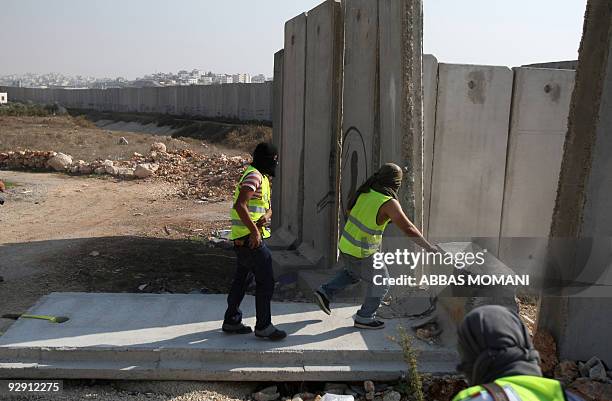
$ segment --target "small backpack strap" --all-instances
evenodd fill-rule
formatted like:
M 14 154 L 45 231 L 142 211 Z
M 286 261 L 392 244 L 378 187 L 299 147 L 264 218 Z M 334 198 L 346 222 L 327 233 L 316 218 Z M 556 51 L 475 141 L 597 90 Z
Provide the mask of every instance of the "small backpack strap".
M 492 382 L 492 383 L 484 384 L 480 385 L 485 388 L 495 401 L 510 401 L 507 395 L 502 387 L 496 383 Z

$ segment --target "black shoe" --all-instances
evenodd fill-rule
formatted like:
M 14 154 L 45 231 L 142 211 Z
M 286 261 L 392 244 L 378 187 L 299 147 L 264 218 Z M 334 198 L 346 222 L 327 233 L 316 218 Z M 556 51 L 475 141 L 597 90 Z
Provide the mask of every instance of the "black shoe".
M 383 321 L 375 320 L 369 323 L 362 323 L 355 321 L 354 326 L 354 327 L 362 329 L 374 329 L 374 330 L 378 329 L 382 329 L 385 327 L 385 323 Z
M 332 315 L 331 314 L 330 304 L 328 299 L 323 293 L 319 291 L 315 291 L 314 293 L 314 297 L 315 301 L 322 311 L 328 315 Z
M 231 324 L 223 323 L 222 327 L 222 331 L 228 334 L 248 334 L 252 333 L 252 331 L 251 327 L 243 325 L 242 323 L 236 324 Z
M 255 335 L 256 337 L 273 341 L 278 341 L 284 339 L 287 335 L 285 331 L 280 330 L 276 329 L 272 324 L 263 330 L 255 330 Z

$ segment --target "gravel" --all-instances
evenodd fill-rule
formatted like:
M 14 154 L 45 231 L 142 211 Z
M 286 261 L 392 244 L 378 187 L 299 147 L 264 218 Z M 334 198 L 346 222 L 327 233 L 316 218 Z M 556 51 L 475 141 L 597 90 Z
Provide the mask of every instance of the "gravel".
M 64 391 L 60 394 L 30 395 L 19 397 L 11 397 L 10 400 L 33 400 L 66 401 L 99 400 L 109 401 L 120 400 L 141 401 L 147 400 L 156 401 L 221 401 L 246 400 L 254 390 L 256 384 L 250 383 L 220 382 L 189 382 L 179 381 L 175 382 L 129 381 L 111 381 L 103 383 L 96 382 L 92 384 L 88 383 L 65 381 L 64 386 Z

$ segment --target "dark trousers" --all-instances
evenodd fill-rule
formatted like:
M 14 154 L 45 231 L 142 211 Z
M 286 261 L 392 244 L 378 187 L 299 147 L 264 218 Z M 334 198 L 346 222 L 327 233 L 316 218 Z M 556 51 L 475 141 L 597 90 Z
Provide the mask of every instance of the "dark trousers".
M 247 242 L 244 246 L 234 247 L 237 257 L 237 267 L 232 286 L 227 299 L 228 307 L 224 317 L 224 323 L 231 324 L 239 324 L 242 320 L 242 313 L 239 307 L 244 297 L 249 284 L 250 273 L 254 274 L 256 285 L 256 330 L 262 330 L 268 327 L 271 323 L 271 301 L 274 289 L 274 281 L 272 265 L 272 260 L 270 251 L 264 243 L 258 249 L 250 249 Z

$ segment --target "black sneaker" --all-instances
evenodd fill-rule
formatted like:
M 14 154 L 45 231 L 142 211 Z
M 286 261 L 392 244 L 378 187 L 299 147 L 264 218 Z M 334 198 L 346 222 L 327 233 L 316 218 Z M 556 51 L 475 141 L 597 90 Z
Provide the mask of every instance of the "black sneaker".
M 383 321 L 375 320 L 369 323 L 362 323 L 355 321 L 354 326 L 354 327 L 362 329 L 371 329 L 375 330 L 378 329 L 382 329 L 385 327 L 385 323 Z
M 314 297 L 315 301 L 322 311 L 328 315 L 332 315 L 331 314 L 330 304 L 328 299 L 323 293 L 319 291 L 315 291 L 314 293 Z
M 287 335 L 285 331 L 280 330 L 276 329 L 272 324 L 263 330 L 259 330 L 255 329 L 255 335 L 256 337 L 273 341 L 278 341 L 284 339 Z
M 248 334 L 252 333 L 252 328 L 241 323 L 237 324 L 233 324 L 223 323 L 222 327 L 222 331 L 228 334 Z

